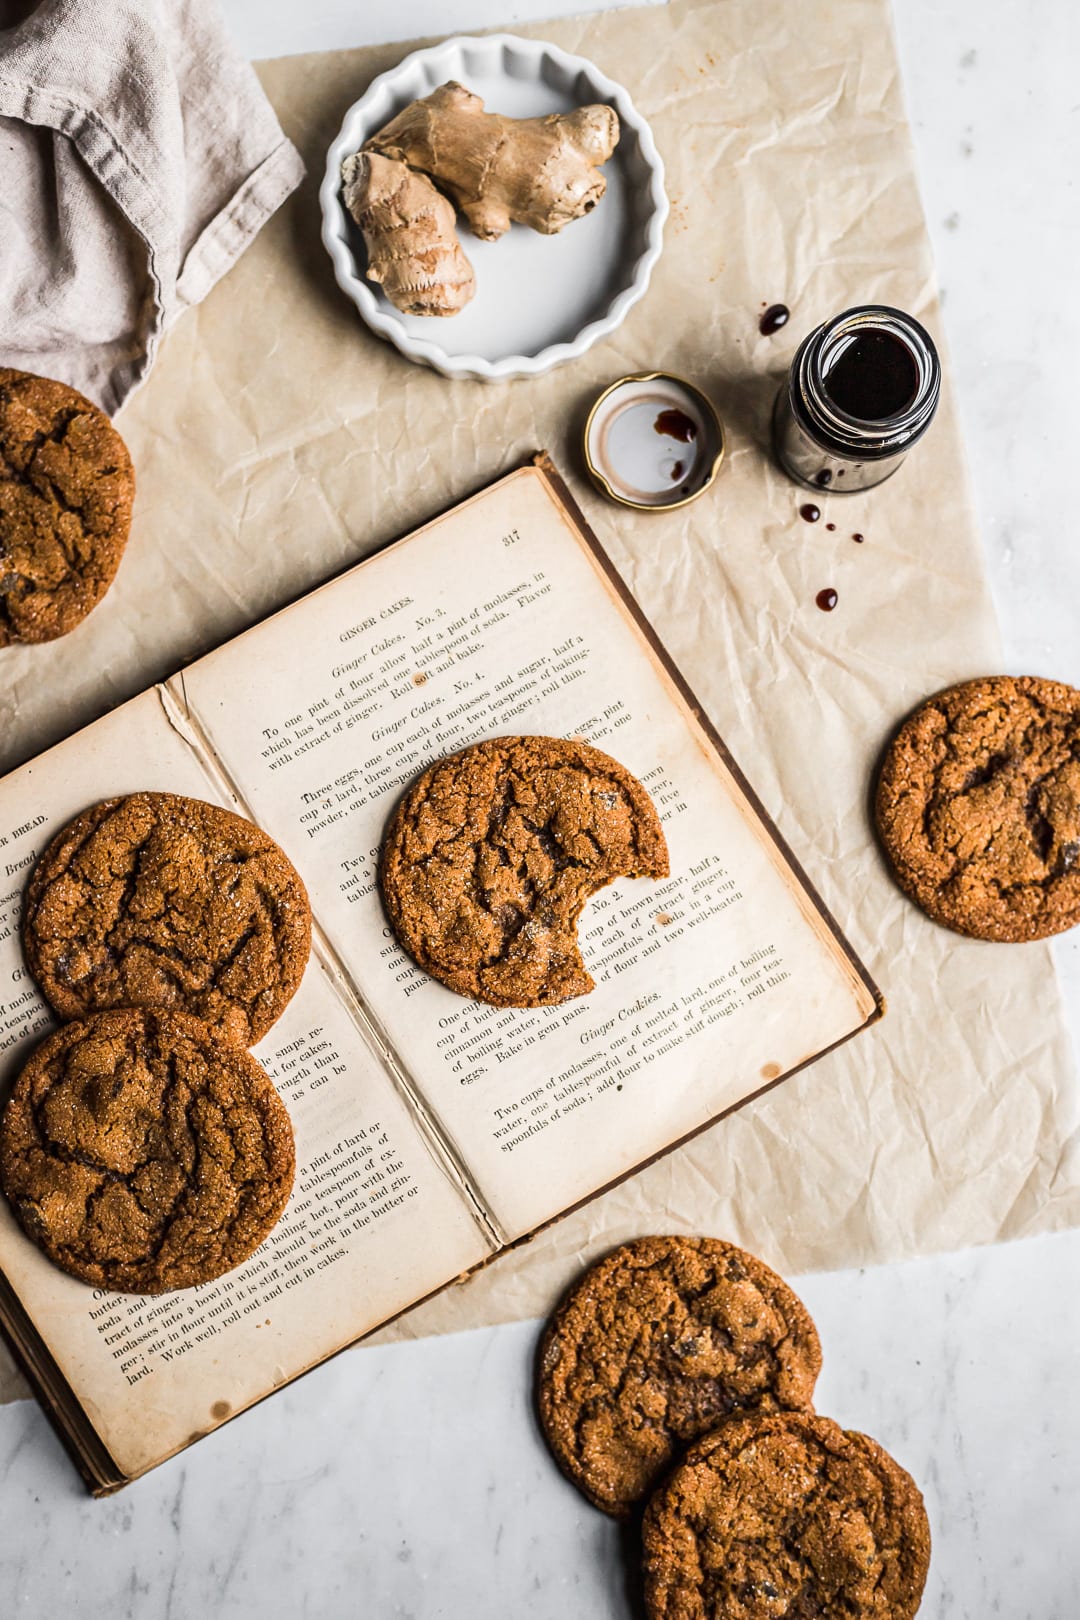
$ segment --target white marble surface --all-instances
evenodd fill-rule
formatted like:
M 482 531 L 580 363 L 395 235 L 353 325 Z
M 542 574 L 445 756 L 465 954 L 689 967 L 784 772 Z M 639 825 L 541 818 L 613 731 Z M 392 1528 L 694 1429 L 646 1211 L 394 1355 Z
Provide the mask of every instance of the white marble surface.
M 35 1403 L 0 1410 L 0 1615 L 37 1619 L 64 1612 L 91 1620 L 506 1620 L 635 1620 L 634 1565 L 617 1526 L 587 1505 L 554 1469 L 534 1425 L 528 1397 L 537 1327 L 526 1325 L 346 1353 L 124 1492 L 102 1503 L 87 1499 Z M 1077 1244 L 1072 1234 L 903 1266 L 803 1278 L 799 1287 L 820 1328 L 825 1358 L 818 1407 L 883 1439 L 924 1488 L 936 1543 L 923 1614 L 930 1620 L 1076 1620 L 1080 1607 L 1076 1536 L 1080 1478 L 1080 1408 L 1073 1397 L 1080 1330 L 1080 1291 L 1075 1288 Z
M 408 1346 L 346 1353 L 110 1502 L 87 1500 L 35 1404 L 0 1408 L 0 1617 L 40 1617 L 66 1611 L 84 1620 L 411 1617 L 626 1620 L 635 1614 L 618 1532 L 557 1476 L 535 1432 L 527 1399 L 535 1328 L 527 1324 Z M 1080 681 L 1080 544 L 1075 533 L 1075 446 L 1080 445 L 1080 89 L 1080 11 L 1071 1 L 895 0 L 904 76 L 983 529 L 1011 668 Z M 879 1270 L 802 1279 L 800 1287 L 821 1328 L 826 1362 L 819 1390 L 821 1408 L 882 1438 L 925 1486 L 936 1541 L 924 1614 L 934 1620 L 1076 1620 L 1080 1613 L 1080 1233 L 1067 1235 Z M 537 18 L 555 10 L 555 0 L 396 0 L 223 1 L 243 49 L 258 57 Z M 1080 931 L 1058 949 L 1074 1035 L 1080 1034 Z

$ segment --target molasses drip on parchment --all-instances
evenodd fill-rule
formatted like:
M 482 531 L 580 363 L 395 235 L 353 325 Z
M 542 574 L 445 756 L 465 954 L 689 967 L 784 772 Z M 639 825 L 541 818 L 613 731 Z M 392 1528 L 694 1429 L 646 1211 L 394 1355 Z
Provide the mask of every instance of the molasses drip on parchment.
M 872 329 L 856 333 L 840 351 L 823 374 L 824 390 L 835 405 L 848 416 L 862 422 L 880 422 L 896 417 L 912 403 L 918 384 L 918 368 L 911 350 L 902 340 L 885 331 Z
M 817 607 L 823 611 L 830 612 L 837 606 L 838 594 L 834 588 L 824 588 L 818 592 L 815 599 Z
M 668 408 L 658 413 L 654 425 L 655 431 L 659 434 L 669 436 L 683 443 L 689 443 L 697 437 L 697 426 L 691 417 L 677 408 Z
M 811 523 L 817 523 L 822 515 L 819 507 L 812 503 L 806 503 L 799 508 L 799 512 L 804 521 Z
M 759 331 L 762 336 L 770 336 L 774 334 L 787 324 L 790 317 L 790 311 L 787 306 L 781 303 L 777 303 L 769 306 L 759 318 Z

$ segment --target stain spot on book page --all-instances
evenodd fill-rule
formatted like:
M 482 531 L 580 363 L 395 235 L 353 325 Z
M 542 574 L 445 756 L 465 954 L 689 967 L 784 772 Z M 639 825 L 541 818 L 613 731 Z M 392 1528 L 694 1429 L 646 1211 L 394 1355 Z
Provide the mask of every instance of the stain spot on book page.
M 655 914 L 654 918 L 655 922 L 661 926 L 668 926 L 673 920 L 670 914 L 660 911 Z
M 761 1077 L 769 1082 L 779 1077 L 782 1071 L 780 1065 L 774 1062 L 764 1064 L 760 1071 Z
M 231 1407 L 229 1403 L 223 1400 L 218 1400 L 211 1406 L 211 1417 L 219 1421 L 223 1420 L 229 1416 L 231 1411 Z
M 428 677 L 424 671 L 418 671 L 413 674 L 412 679 L 414 685 L 418 687 L 422 686 L 427 683 Z

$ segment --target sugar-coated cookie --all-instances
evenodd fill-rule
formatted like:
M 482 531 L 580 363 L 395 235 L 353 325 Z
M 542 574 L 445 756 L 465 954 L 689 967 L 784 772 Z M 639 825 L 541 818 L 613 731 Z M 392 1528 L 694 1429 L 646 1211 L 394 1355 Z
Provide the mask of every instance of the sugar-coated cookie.
M 853 1620 L 911 1620 L 919 1607 L 930 1560 L 930 1529 L 921 1494 L 908 1473 L 873 1440 L 808 1412 L 732 1419 L 694 1447 L 650 1501 L 642 1526 L 647 1620 L 775 1620 L 779 1616 Z
M 71 632 L 101 600 L 115 576 L 127 542 L 135 489 L 134 472 L 126 446 L 106 415 L 90 401 L 63 383 L 12 369 L 0 368 L 0 648 L 14 642 L 44 642 Z
M 583 962 L 576 938 L 577 921 L 587 898 L 616 877 L 667 877 L 670 866 L 663 832 L 649 794 L 621 764 L 581 741 L 516 735 L 483 742 L 435 762 L 409 789 L 392 817 L 381 849 L 380 880 L 386 908 L 401 945 L 419 965 L 459 994 L 500 1006 L 534 1007 L 555 1004 L 591 991 L 594 983 Z
M 991 941 L 1027 941 L 1062 932 L 1080 922 L 1080 690 L 1046 679 L 999 676 L 972 680 L 943 691 L 920 706 L 903 725 L 887 750 L 876 793 L 876 817 L 880 835 L 901 887 L 934 920 L 964 934 Z
M 809 1407 L 822 1360 L 818 1336 L 805 1307 L 785 1282 L 763 1263 L 735 1246 L 711 1238 L 645 1237 L 616 1248 L 586 1272 L 557 1310 L 542 1341 L 538 1366 L 538 1406 L 544 1433 L 561 1468 L 595 1505 L 614 1515 L 626 1515 L 675 1461 L 686 1445 L 736 1412 Z
M 148 1294 L 205 1283 L 237 1266 L 261 1244 L 285 1208 L 295 1172 L 294 1142 L 289 1116 L 272 1083 L 251 1054 L 222 1040 L 199 1021 L 184 1015 L 131 1009 L 102 1013 L 66 1025 L 36 1048 L 17 1080 L 0 1122 L 0 1184 L 25 1232 L 56 1265 L 96 1287 Z
M 311 914 L 303 882 L 278 845 L 250 821 L 203 801 L 166 793 L 137 793 L 97 804 L 75 818 L 54 837 L 32 871 L 24 910 L 23 939 L 29 965 L 44 994 L 62 1018 L 118 1006 L 166 1007 L 194 1014 L 240 1045 L 252 1045 L 271 1027 L 299 985 L 310 952 Z

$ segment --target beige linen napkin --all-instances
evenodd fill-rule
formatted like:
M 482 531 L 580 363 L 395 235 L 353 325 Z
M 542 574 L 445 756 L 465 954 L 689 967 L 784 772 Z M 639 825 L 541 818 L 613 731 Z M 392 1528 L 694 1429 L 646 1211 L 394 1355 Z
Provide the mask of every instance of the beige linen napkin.
M 212 0 L 47 0 L 18 26 L 0 30 L 0 363 L 61 378 L 113 413 L 147 375 L 164 329 L 217 282 L 302 178 L 303 164 L 279 125 L 250 65 L 234 52 Z

